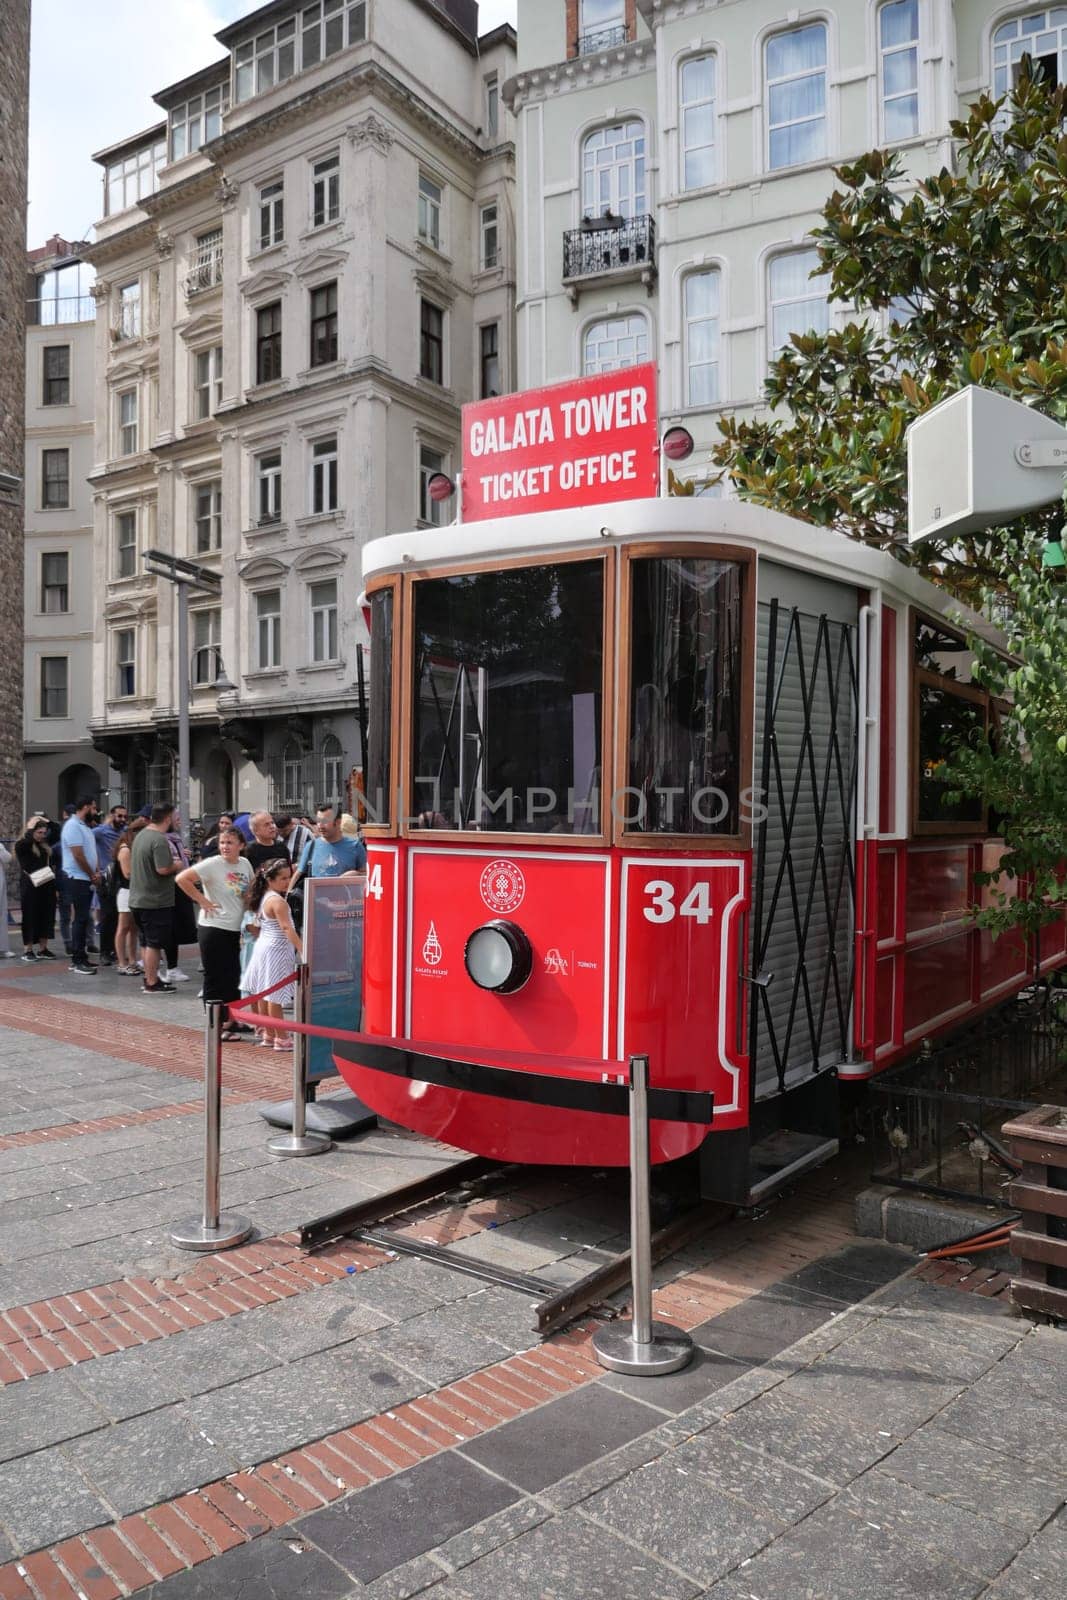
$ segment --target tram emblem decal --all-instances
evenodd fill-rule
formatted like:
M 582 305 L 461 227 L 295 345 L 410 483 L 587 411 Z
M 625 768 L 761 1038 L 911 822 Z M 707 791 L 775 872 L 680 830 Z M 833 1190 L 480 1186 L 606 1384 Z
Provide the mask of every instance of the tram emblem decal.
M 565 977 L 569 976 L 569 963 L 557 948 L 553 947 L 546 954 L 544 958 L 544 969 L 546 974 Z
M 525 897 L 526 887 L 524 875 L 516 864 L 507 860 L 494 860 L 483 870 L 480 881 L 480 892 L 482 900 L 490 910 L 500 914 L 514 911 L 521 905 Z
M 434 922 L 432 920 L 422 947 L 422 956 L 425 963 L 433 968 L 441 963 L 443 953 Z

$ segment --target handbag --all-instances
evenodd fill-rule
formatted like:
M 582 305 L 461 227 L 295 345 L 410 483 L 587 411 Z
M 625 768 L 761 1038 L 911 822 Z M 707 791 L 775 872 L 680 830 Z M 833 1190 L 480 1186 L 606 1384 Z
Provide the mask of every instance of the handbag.
M 36 870 L 28 875 L 31 882 L 36 889 L 47 885 L 55 881 L 55 874 L 50 866 L 45 866 Z

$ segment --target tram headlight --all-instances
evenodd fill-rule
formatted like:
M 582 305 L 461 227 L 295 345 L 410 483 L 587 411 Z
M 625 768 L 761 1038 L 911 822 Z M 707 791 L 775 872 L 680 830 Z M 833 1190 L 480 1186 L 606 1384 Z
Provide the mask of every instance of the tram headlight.
M 468 938 L 464 952 L 464 963 L 470 979 L 481 989 L 501 994 L 514 993 L 523 987 L 530 977 L 532 969 L 532 950 L 526 934 L 516 924 L 503 920 L 494 920 L 475 930 Z

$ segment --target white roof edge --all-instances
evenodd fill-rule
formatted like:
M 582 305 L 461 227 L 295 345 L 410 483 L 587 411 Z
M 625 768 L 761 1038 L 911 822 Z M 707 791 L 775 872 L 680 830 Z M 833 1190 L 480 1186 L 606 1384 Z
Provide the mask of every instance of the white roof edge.
M 612 502 L 572 509 L 483 520 L 384 536 L 367 542 L 362 553 L 364 583 L 388 573 L 407 571 L 432 572 L 434 568 L 526 555 L 541 557 L 551 552 L 664 539 L 711 539 L 751 548 L 760 555 L 858 587 L 882 590 L 898 603 L 910 603 L 942 616 L 957 615 L 977 633 L 1002 646 L 1004 637 L 979 614 L 890 555 L 836 532 L 745 502 L 694 497 L 673 497 Z

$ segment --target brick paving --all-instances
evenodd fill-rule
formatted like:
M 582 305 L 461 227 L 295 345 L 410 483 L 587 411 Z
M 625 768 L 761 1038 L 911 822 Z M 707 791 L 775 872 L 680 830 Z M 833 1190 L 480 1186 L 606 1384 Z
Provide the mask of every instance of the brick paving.
M 995 1267 L 927 1262 L 852 1235 L 853 1177 L 844 1163 L 812 1175 L 765 1216 L 730 1219 L 656 1271 L 656 1313 L 692 1330 L 699 1355 L 685 1373 L 645 1382 L 604 1374 L 590 1355 L 590 1322 L 537 1345 L 526 1298 L 438 1267 L 345 1241 L 309 1259 L 296 1248 L 295 1222 L 422 1174 L 454 1154 L 390 1130 L 375 1131 L 310 1162 L 270 1162 L 250 1094 L 284 1092 L 284 1059 L 237 1046 L 225 1058 L 250 1076 L 225 1109 L 223 1202 L 248 1211 L 262 1235 L 242 1250 L 193 1262 L 166 1244 L 166 1219 L 196 1208 L 199 1125 L 173 1087 L 200 1074 L 196 1007 L 182 994 L 169 1020 L 141 1013 L 131 1028 L 117 982 L 75 999 L 35 982 L 0 986 L 0 1082 L 11 1114 L 0 1122 L 0 1201 L 10 1213 L 0 1256 L 0 1600 L 276 1595 L 477 1600 L 490 1596 L 714 1596 L 716 1600 L 875 1600 L 906 1595 L 1012 1600 L 1060 1592 L 1066 1554 L 1067 1435 L 1058 1398 L 1067 1369 L 1064 1336 L 1010 1315 Z M 563 1282 L 623 1244 L 625 1189 L 586 1173 L 534 1173 L 469 1204 L 435 1202 L 408 1216 L 405 1232 Z

